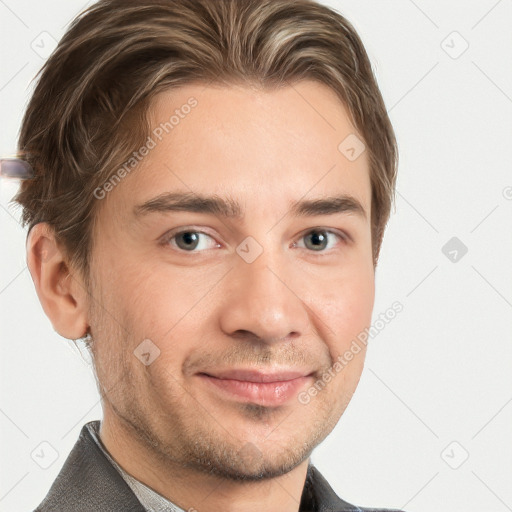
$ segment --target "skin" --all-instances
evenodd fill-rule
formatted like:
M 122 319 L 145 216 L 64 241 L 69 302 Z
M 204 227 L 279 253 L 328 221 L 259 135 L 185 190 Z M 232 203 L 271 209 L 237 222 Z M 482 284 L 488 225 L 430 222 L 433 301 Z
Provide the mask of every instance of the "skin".
M 277 367 L 298 368 L 311 374 L 299 390 L 307 390 L 349 347 L 352 340 L 370 324 L 374 298 L 374 272 L 371 241 L 371 190 L 366 152 L 351 162 L 337 149 L 340 142 L 355 131 L 343 105 L 332 90 L 315 81 L 304 81 L 278 90 L 262 91 L 246 86 L 208 86 L 192 84 L 156 95 L 149 110 L 152 128 L 166 120 L 193 95 L 199 103 L 101 202 L 94 233 L 90 291 L 65 257 L 49 226 L 41 222 L 32 229 L 27 242 L 28 264 L 41 302 L 56 331 L 68 339 L 80 338 L 89 328 L 104 413 L 99 436 L 113 457 L 129 473 L 186 510 L 192 507 L 199 511 L 298 511 L 311 451 L 331 432 L 351 399 L 364 366 L 364 348 L 306 405 L 295 396 L 279 406 L 262 405 L 224 394 L 200 377 L 198 373 L 229 368 L 257 368 L 267 372 Z M 237 218 L 185 211 L 152 212 L 136 217 L 134 207 L 165 192 L 184 192 L 230 198 L 239 202 L 245 216 Z M 351 211 L 299 217 L 290 212 L 291 204 L 302 199 L 316 199 L 345 194 L 360 202 L 366 215 Z M 181 250 L 172 234 L 179 230 L 205 233 L 194 251 Z M 252 263 L 247 263 L 235 249 L 250 235 L 264 250 Z M 161 353 L 147 366 L 133 354 L 143 339 L 150 339 Z M 320 250 L 311 249 L 311 231 L 320 230 L 329 240 Z

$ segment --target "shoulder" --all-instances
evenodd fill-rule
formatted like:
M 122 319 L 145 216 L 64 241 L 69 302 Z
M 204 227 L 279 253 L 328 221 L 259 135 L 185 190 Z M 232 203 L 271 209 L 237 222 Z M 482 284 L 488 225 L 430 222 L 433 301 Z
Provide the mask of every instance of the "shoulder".
M 311 512 L 315 511 L 320 512 L 405 512 L 397 509 L 368 508 L 360 507 L 353 504 L 346 502 L 337 495 L 327 481 L 315 466 L 310 463 L 308 470 L 302 498 L 302 505 L 299 512 Z
M 144 509 L 125 481 L 105 456 L 92 437 L 87 424 L 82 427 L 79 437 L 47 495 L 43 501 L 34 512 L 84 512 L 94 510 L 100 510 L 104 512 L 144 512 Z
M 397 509 L 392 509 L 372 508 L 356 507 L 355 511 L 366 512 L 404 512 L 404 511 Z

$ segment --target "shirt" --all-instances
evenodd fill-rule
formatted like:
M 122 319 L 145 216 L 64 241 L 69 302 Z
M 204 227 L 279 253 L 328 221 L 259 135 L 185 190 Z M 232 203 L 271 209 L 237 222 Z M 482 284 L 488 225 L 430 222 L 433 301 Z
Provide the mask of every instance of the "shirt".
M 124 471 L 111 456 L 103 445 L 99 436 L 100 421 L 96 420 L 83 426 L 78 438 L 46 496 L 33 512 L 149 512 L 153 511 L 184 512 L 182 509 Z M 309 462 L 306 478 L 299 506 L 299 512 L 401 512 L 396 510 L 359 507 L 343 500 L 334 491 L 327 481 L 313 464 Z
M 123 470 L 115 460 L 111 456 L 104 446 L 99 436 L 99 422 L 91 422 L 86 425 L 92 437 L 96 443 L 110 462 L 118 471 L 137 497 L 147 512 L 185 512 L 184 510 L 173 503 Z

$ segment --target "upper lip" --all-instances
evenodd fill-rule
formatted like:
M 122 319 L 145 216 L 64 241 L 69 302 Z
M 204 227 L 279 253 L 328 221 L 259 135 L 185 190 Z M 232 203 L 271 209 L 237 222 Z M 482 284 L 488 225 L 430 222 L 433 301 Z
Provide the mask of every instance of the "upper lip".
M 267 371 L 250 369 L 230 369 L 226 370 L 223 370 L 200 373 L 219 379 L 227 379 L 252 382 L 262 382 L 260 383 L 271 382 L 288 381 L 311 375 L 312 371 L 304 370 L 304 371 L 293 369 L 280 369 L 271 371 Z

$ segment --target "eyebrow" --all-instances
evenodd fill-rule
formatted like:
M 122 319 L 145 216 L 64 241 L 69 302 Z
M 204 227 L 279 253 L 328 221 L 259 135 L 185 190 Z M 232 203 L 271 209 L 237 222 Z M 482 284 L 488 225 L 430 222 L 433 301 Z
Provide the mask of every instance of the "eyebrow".
M 163 193 L 141 204 L 134 207 L 134 213 L 137 218 L 151 213 L 165 213 L 175 211 L 183 211 L 221 216 L 227 218 L 242 219 L 244 215 L 243 209 L 239 203 L 233 199 L 216 196 L 206 196 L 193 193 Z M 360 202 L 354 196 L 343 195 L 332 196 L 310 200 L 303 199 L 291 204 L 290 213 L 296 216 L 316 216 L 343 213 L 353 213 L 366 220 L 366 211 Z

